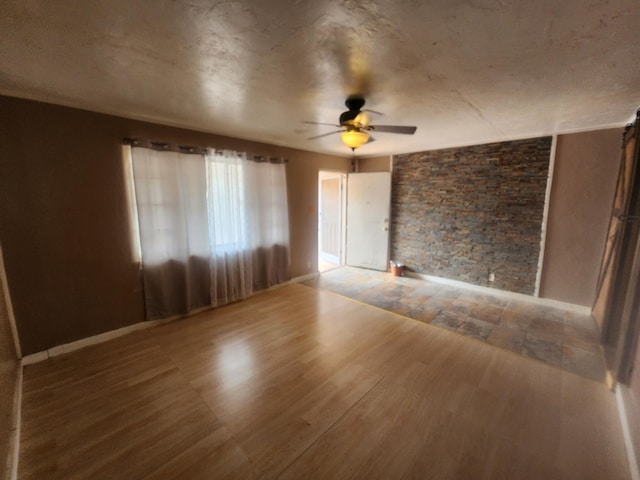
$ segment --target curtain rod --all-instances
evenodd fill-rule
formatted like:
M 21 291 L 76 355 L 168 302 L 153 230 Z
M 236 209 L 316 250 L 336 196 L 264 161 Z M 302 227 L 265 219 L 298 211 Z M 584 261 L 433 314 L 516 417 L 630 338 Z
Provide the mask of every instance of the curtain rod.
M 181 145 L 165 142 L 151 141 L 146 139 L 128 138 L 124 138 L 123 142 L 128 145 L 135 147 L 146 148 L 161 151 L 171 151 L 188 154 L 205 154 L 209 151 L 207 148 L 198 146 Z
M 181 145 L 166 142 L 152 141 L 146 139 L 142 139 L 125 137 L 123 140 L 124 144 L 134 147 L 147 148 L 159 151 L 171 151 L 188 154 L 203 154 L 220 152 L 221 153 L 225 151 L 212 148 L 199 146 Z M 259 163 L 288 163 L 288 160 L 281 157 L 274 157 L 263 155 L 257 155 L 249 153 L 244 153 L 247 159 Z

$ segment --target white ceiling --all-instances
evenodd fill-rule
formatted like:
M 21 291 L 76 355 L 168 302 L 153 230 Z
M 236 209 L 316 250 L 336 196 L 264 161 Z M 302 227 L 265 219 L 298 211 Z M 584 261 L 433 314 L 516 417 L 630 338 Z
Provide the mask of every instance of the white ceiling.
M 372 123 L 418 126 L 415 136 L 374 133 L 375 141 L 356 151 L 361 156 L 383 155 L 622 125 L 629 121 L 640 104 L 640 4 L 637 0 L 393 0 L 249 0 L 231 1 L 193 0 L 3 0 L 0 5 L 0 93 L 308 150 L 346 156 L 352 155 L 337 134 L 311 141 L 306 139 L 336 128 L 303 124 L 302 120 L 337 123 L 347 94 L 365 93 L 368 108 L 385 113 L 381 118 L 374 115 Z

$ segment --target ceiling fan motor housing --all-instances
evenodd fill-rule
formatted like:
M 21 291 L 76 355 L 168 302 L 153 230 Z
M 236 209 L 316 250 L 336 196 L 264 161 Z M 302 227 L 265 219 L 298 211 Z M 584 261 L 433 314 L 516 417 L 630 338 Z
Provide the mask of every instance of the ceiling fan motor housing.
M 348 110 L 350 111 L 346 111 L 341 114 L 339 119 L 340 125 L 347 126 L 353 123 L 353 121 L 357 116 L 360 113 L 359 110 Z
M 359 95 L 351 95 L 346 99 L 345 104 L 349 110 L 342 113 L 339 119 L 341 125 L 349 125 L 353 124 L 353 120 L 357 117 L 365 103 L 365 101 L 363 97 Z
M 365 103 L 365 100 L 362 96 L 358 95 L 351 95 L 346 99 L 345 104 L 350 111 L 358 111 L 363 107 Z

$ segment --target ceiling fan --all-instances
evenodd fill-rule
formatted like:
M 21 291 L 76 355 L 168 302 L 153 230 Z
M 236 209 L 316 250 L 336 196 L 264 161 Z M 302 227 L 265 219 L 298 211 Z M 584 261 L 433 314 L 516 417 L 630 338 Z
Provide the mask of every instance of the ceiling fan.
M 417 128 L 416 126 L 374 125 L 369 124 L 370 118 L 369 112 L 380 115 L 380 113 L 375 111 L 362 109 L 365 103 L 364 97 L 360 95 L 350 95 L 345 102 L 348 110 L 342 113 L 339 118 L 339 124 L 335 124 L 312 122 L 303 122 L 309 124 L 336 126 L 341 129 L 309 138 L 309 140 L 315 139 L 334 134 L 339 133 L 344 144 L 353 150 L 360 147 L 375 140 L 369 135 L 368 131 L 372 131 L 401 134 L 414 134 Z

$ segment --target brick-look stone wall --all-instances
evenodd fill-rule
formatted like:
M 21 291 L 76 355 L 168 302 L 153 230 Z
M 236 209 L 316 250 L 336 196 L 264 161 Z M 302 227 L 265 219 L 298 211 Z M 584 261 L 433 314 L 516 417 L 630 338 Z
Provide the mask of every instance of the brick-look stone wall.
M 416 272 L 526 294 L 534 294 L 551 145 L 551 137 L 538 138 L 393 156 L 392 181 L 391 259 L 405 264 L 407 268 Z M 495 274 L 495 282 L 488 282 L 490 272 Z

